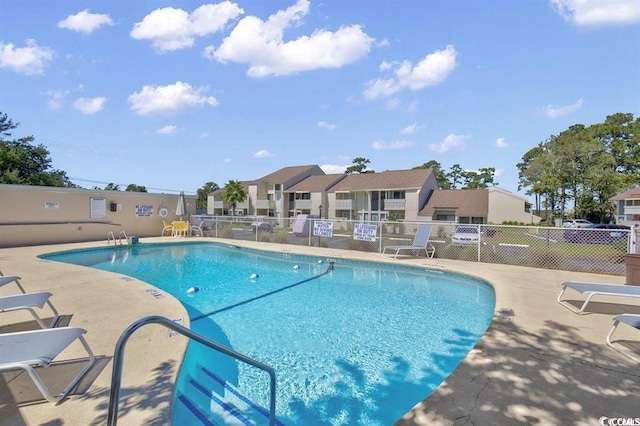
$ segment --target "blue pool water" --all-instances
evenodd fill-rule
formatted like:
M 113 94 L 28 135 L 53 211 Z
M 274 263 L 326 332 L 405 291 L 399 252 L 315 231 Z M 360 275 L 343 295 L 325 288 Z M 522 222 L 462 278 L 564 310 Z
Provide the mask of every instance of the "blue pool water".
M 327 272 L 330 259 L 264 252 L 211 243 L 146 244 L 118 250 L 104 249 L 46 255 L 46 259 L 77 264 L 128 275 L 150 283 L 178 298 L 188 310 L 193 330 L 273 367 L 277 376 L 277 419 L 285 425 L 390 425 L 428 395 L 454 370 L 490 324 L 495 304 L 493 288 L 481 280 L 461 275 L 378 263 L 335 260 L 333 269 Z M 233 424 L 250 424 L 237 417 L 220 412 L 218 397 L 205 395 L 212 392 L 240 410 L 252 411 L 253 403 L 268 408 L 268 376 L 263 372 L 211 351 L 197 344 L 190 344 L 180 372 L 174 406 L 174 424 L 211 424 L 215 421 Z M 266 423 L 266 419 L 253 416 L 254 423 Z M 197 287 L 200 291 L 188 294 L 189 287 Z

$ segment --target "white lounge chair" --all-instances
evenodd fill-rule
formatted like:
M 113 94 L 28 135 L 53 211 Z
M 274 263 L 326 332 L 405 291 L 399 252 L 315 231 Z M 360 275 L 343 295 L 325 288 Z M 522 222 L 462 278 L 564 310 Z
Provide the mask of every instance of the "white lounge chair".
M 26 294 L 26 292 L 20 281 L 21 277 L 12 275 L 10 276 L 5 276 L 0 274 L 0 287 L 15 282 L 15 283 L 23 294 Z M 49 299 L 47 297 L 46 303 L 53 312 L 57 316 L 57 311 Z M 59 319 L 56 316 L 55 320 Z
M 419 225 L 415 234 L 413 242 L 409 245 L 403 245 L 385 246 L 382 251 L 383 255 L 387 250 L 395 250 L 394 259 L 402 251 L 410 250 L 415 252 L 418 254 L 421 250 L 425 250 L 425 256 L 432 258 L 435 252 L 435 247 L 428 242 L 432 228 L 431 225 Z
M 0 371 L 22 369 L 27 372 L 45 399 L 53 403 L 59 403 L 69 394 L 94 364 L 95 358 L 83 335 L 86 331 L 82 328 L 70 327 L 62 327 L 11 333 L 0 334 Z M 55 396 L 50 392 L 38 375 L 34 367 L 47 367 L 52 364 L 54 359 L 77 339 L 79 339 L 89 356 L 89 361 L 73 380 L 67 385 L 61 393 Z
M 625 356 L 635 361 L 640 363 L 640 358 L 636 357 L 628 350 L 624 348 L 618 344 L 614 344 L 611 340 L 612 336 L 620 323 L 622 322 L 640 331 L 640 314 L 622 314 L 616 316 L 613 318 L 614 322 L 606 338 L 607 345 L 616 351 Z
M 0 276 L 0 287 L 10 283 L 15 282 L 22 293 L 26 293 L 26 292 L 19 281 L 21 277 L 15 276 Z
M 60 315 L 50 302 L 51 293 L 47 292 L 38 292 L 36 293 L 27 293 L 16 295 L 0 297 L 0 313 L 21 310 L 28 310 L 42 328 L 49 328 L 54 327 Z M 41 309 L 48 303 L 54 315 L 48 327 L 36 313 L 33 308 L 37 307 Z
M 617 284 L 592 283 L 588 282 L 578 282 L 569 281 L 561 283 L 562 289 L 557 299 L 558 303 L 575 313 L 584 314 L 587 306 L 593 297 L 598 296 L 616 296 L 636 298 L 640 298 L 640 286 L 633 286 Z M 572 289 L 587 297 L 581 307 L 577 308 L 562 298 L 567 288 Z

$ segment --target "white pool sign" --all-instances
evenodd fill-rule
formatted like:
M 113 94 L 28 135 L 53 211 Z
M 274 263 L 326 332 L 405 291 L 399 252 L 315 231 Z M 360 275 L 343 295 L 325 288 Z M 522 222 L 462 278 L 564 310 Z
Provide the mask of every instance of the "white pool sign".
M 324 237 L 333 237 L 333 222 L 327 221 L 315 221 L 313 228 L 313 236 Z
M 369 241 L 376 241 L 377 229 L 377 225 L 373 225 L 360 223 L 356 223 L 354 226 L 354 233 L 353 238 L 354 240 Z

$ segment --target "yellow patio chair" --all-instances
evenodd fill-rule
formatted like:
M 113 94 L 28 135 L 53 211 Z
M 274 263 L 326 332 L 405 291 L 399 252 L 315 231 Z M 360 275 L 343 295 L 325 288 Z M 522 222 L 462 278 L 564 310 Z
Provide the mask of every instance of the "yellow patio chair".
M 164 236 L 166 231 L 167 233 L 168 231 L 168 235 L 173 235 L 173 226 L 171 223 L 167 223 L 167 222 L 163 220 L 163 229 L 161 235 L 162 236 Z

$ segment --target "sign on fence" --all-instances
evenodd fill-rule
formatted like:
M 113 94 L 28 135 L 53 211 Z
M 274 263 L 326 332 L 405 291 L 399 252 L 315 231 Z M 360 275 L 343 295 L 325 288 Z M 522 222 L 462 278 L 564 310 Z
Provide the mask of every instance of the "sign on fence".
M 327 221 L 315 221 L 313 228 L 313 236 L 324 237 L 333 237 L 333 222 Z
M 376 240 L 377 229 L 377 225 L 364 224 L 360 223 L 356 223 L 354 226 L 354 233 L 353 240 L 371 241 L 375 242 Z

